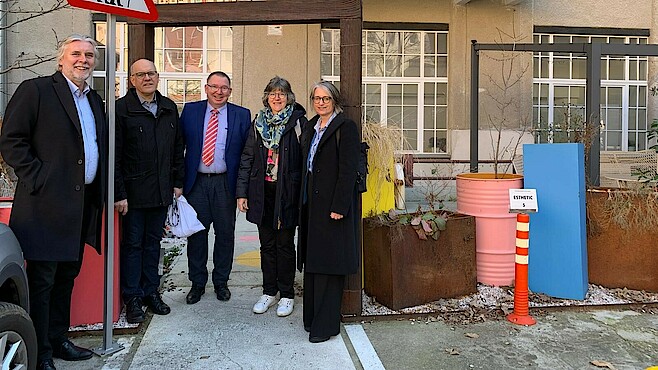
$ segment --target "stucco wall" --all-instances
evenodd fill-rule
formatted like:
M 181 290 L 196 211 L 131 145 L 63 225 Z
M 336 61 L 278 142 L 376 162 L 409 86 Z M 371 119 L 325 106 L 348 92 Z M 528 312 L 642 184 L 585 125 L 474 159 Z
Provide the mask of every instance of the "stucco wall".
M 91 12 L 84 10 L 69 7 L 17 24 L 11 27 L 7 35 L 7 42 L 8 64 L 12 63 L 22 54 L 46 57 L 55 55 L 57 47 L 58 40 L 62 40 L 72 33 L 92 34 Z M 37 76 L 52 74 L 57 68 L 56 61 L 50 61 L 25 69 L 19 69 L 9 72 L 8 77 L 9 86 L 1 88 L 3 92 L 13 94 L 20 81 Z M 40 9 L 50 9 L 55 2 L 51 0 L 19 0 L 18 5 L 21 9 L 34 11 Z M 8 25 L 25 16 L 18 16 L 10 11 L 8 15 Z
M 654 0 L 628 0 L 624 1 L 614 0 L 536 0 L 527 2 L 526 6 L 531 6 L 535 25 L 547 26 L 594 27 L 627 28 L 650 28 L 652 24 Z
M 243 42 L 234 44 L 234 48 L 242 48 L 241 52 L 245 61 L 241 67 L 242 73 L 235 73 L 236 80 L 240 79 L 242 90 L 241 103 L 254 113 L 263 108 L 262 99 L 263 89 L 272 77 L 278 75 L 288 80 L 291 84 L 297 100 L 301 104 L 307 109 L 311 108 L 308 102 L 308 95 L 309 87 L 320 78 L 319 65 L 320 45 L 319 37 L 320 25 L 286 25 L 282 26 L 245 26 Z M 233 63 L 239 63 L 238 59 Z

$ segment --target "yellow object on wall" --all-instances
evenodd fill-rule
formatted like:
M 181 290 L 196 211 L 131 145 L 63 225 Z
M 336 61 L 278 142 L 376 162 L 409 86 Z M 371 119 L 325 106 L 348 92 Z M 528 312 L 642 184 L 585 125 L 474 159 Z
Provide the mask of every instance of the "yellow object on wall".
M 379 169 L 371 169 L 367 179 L 367 187 L 368 191 L 362 194 L 362 217 L 366 217 L 373 214 L 378 214 L 387 212 L 391 209 L 395 208 L 395 200 L 394 185 L 391 179 L 391 176 L 381 176 Z

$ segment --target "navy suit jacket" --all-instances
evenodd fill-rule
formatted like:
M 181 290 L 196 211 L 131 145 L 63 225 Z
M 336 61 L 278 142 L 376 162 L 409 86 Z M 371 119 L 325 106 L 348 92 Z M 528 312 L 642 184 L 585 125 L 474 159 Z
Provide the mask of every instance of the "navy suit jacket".
M 185 175 L 183 191 L 187 195 L 191 190 L 195 182 L 199 165 L 201 160 L 201 154 L 203 143 L 203 129 L 205 114 L 207 106 L 207 100 L 185 103 L 180 120 L 186 147 L 185 154 Z M 231 103 L 227 103 L 228 128 L 225 152 L 225 156 L 229 186 L 230 196 L 234 199 L 241 154 L 246 142 L 251 125 L 251 115 L 248 109 Z

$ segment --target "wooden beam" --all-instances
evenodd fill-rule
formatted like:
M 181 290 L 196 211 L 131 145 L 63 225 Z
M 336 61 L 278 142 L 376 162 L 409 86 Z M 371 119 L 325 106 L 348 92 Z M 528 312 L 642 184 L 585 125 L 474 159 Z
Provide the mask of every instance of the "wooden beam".
M 362 111 L 361 99 L 362 79 L 362 18 L 355 19 L 340 19 L 340 83 L 341 95 L 344 102 L 343 107 L 346 116 L 356 122 L 361 133 Z M 342 315 L 361 315 L 362 302 L 361 298 L 362 286 L 362 267 L 359 263 L 358 273 L 347 277 L 343 296 Z M 359 236 L 359 255 L 362 255 L 362 231 Z M 355 211 L 357 215 L 361 215 L 361 202 Z
M 128 24 L 128 45 L 130 46 L 128 49 L 128 69 L 137 59 L 145 58 L 154 61 L 154 25 L 138 24 Z M 133 87 L 130 83 L 130 79 L 128 79 L 128 87 Z
M 143 58 L 154 60 L 154 26 L 143 24 L 128 24 L 128 45 L 130 46 L 128 49 L 128 67 L 137 60 Z
M 518 5 L 523 2 L 525 1 L 523 0 L 505 0 L 503 1 L 505 6 L 514 6 Z
M 361 0 L 336 0 L 329 3 L 324 0 L 268 0 L 266 1 L 252 1 L 201 3 L 179 4 L 162 4 L 156 6 L 159 14 L 158 21 L 150 22 L 161 26 L 172 25 L 182 26 L 201 25 L 238 25 L 271 24 L 309 24 L 340 20 L 341 19 L 361 19 Z M 147 22 L 131 18 L 130 23 L 142 23 Z

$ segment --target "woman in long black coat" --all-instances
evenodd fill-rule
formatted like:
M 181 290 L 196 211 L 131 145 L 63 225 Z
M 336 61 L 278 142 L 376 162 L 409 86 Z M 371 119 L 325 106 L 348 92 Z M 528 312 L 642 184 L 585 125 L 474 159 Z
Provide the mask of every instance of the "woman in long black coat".
M 315 343 L 322 342 L 340 333 L 340 313 L 345 276 L 357 272 L 359 260 L 357 244 L 359 216 L 356 212 L 358 199 L 356 184 L 359 153 L 359 135 L 356 123 L 343 115 L 339 90 L 331 82 L 323 81 L 313 86 L 311 93 L 311 99 L 317 115 L 309 121 L 308 129 L 302 134 L 302 154 L 305 159 L 301 215 L 298 249 L 298 269 L 304 269 L 303 319 L 305 330 L 309 332 L 309 341 Z
M 236 190 L 237 203 L 240 211 L 247 213 L 247 220 L 258 225 L 263 279 L 263 294 L 253 307 L 253 312 L 259 314 L 266 312 L 268 308 L 276 303 L 276 294 L 280 295 L 277 311 L 277 316 L 284 317 L 292 313 L 294 304 L 295 250 L 294 240 L 295 230 L 299 220 L 299 198 L 301 183 L 302 156 L 299 142 L 302 130 L 307 122 L 304 108 L 295 102 L 295 96 L 288 81 L 277 76 L 270 80 L 264 91 L 262 100 L 264 107 L 256 116 L 241 157 Z

